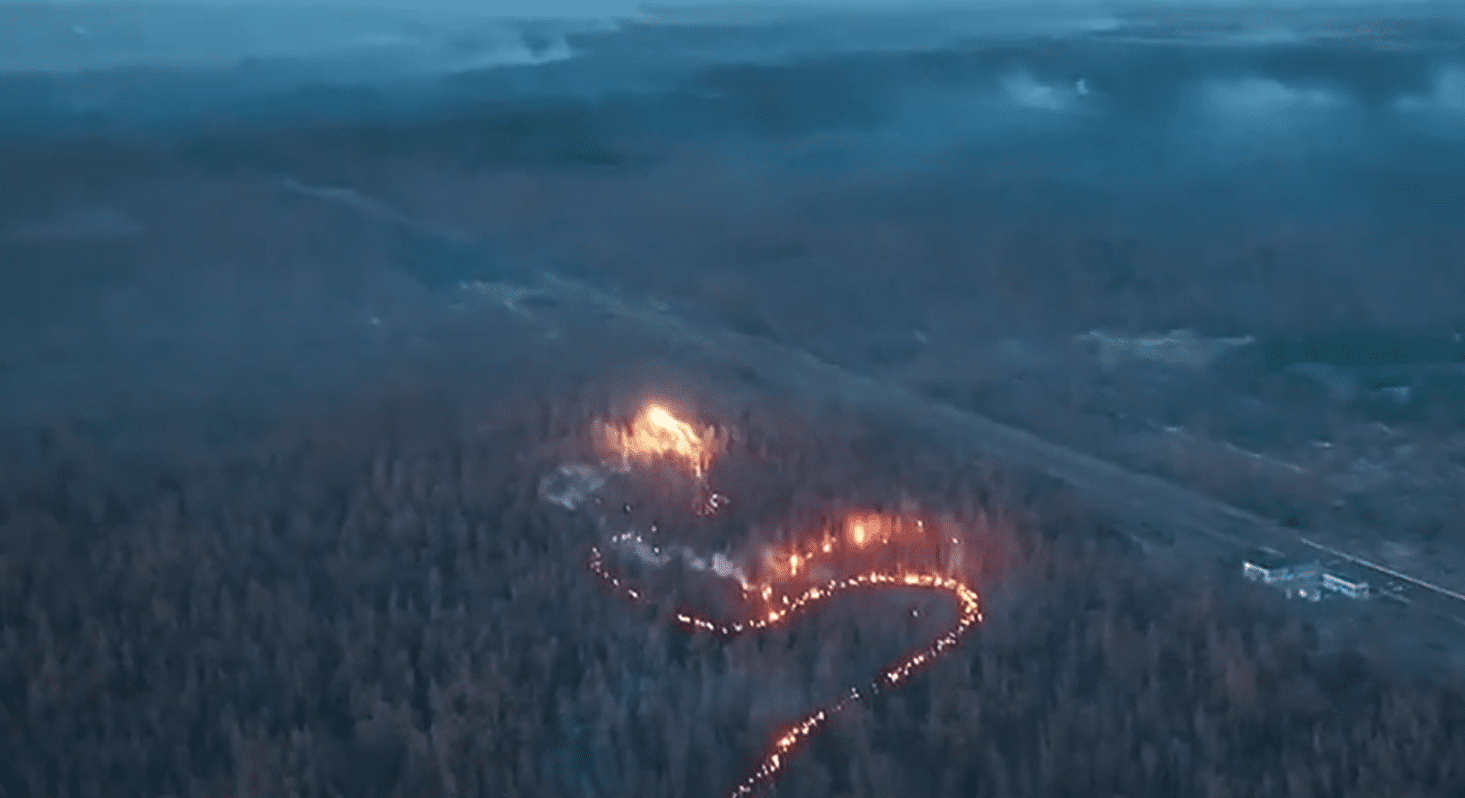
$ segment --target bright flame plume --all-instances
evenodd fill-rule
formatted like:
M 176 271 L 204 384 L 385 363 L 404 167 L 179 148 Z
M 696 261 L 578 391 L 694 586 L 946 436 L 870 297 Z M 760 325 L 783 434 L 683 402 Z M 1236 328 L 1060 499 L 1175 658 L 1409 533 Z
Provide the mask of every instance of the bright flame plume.
M 675 617 L 683 628 L 728 637 L 775 627 L 820 603 L 854 591 L 888 588 L 922 589 L 948 594 L 957 606 L 956 622 L 934 640 L 906 654 L 863 689 L 854 688 L 836 703 L 812 711 L 776 735 L 767 753 L 750 775 L 733 788 L 731 798 L 743 798 L 777 776 L 797 749 L 823 728 L 833 716 L 866 697 L 899 686 L 921 668 L 956 646 L 982 619 L 978 592 L 964 580 L 963 540 L 967 535 L 948 520 L 858 511 L 803 536 L 789 548 L 765 551 L 764 572 L 751 579 L 739 568 L 735 572 L 746 602 L 741 618 L 719 621 L 681 610 Z M 667 457 L 682 463 L 700 481 L 704 479 L 714 454 L 712 429 L 700 431 L 653 403 L 625 429 L 604 425 L 602 442 L 628 467 L 635 462 Z M 598 545 L 590 551 L 590 569 L 615 591 L 633 601 L 641 601 L 641 593 L 610 570 Z M 612 540 L 613 545 L 630 547 L 631 552 L 658 565 L 672 558 L 634 535 L 622 534 Z M 704 560 L 687 551 L 681 556 L 696 563 Z M 709 513 L 722 505 L 713 502 Z
M 634 463 L 666 459 L 678 462 L 699 480 L 705 478 L 717 446 L 716 431 L 710 427 L 700 429 L 674 415 L 661 404 L 648 404 L 628 425 L 602 424 L 600 428 L 600 444 L 612 458 L 618 458 L 627 469 Z

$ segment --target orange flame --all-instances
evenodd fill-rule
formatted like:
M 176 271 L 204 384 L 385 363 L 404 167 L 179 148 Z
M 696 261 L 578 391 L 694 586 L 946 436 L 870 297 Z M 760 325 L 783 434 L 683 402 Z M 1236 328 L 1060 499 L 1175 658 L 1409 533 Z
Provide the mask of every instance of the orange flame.
M 625 464 L 660 459 L 668 459 L 679 462 L 697 479 L 702 479 L 710 466 L 715 448 L 715 431 L 710 427 L 700 430 L 675 416 L 662 405 L 653 403 L 646 406 L 639 415 L 624 427 L 606 424 L 601 427 L 602 445 Z
M 741 619 L 719 622 L 685 611 L 676 614 L 677 621 L 688 629 L 729 636 L 770 628 L 821 602 L 854 590 L 877 588 L 917 588 L 947 593 L 957 603 L 956 623 L 932 641 L 901 658 L 864 689 L 854 688 L 836 704 L 815 710 L 775 736 L 770 749 L 753 772 L 733 789 L 731 798 L 743 798 L 780 773 L 795 748 L 818 732 L 834 715 L 867 696 L 899 685 L 921 668 L 954 647 L 982 619 L 978 592 L 959 576 L 965 572 L 961 535 L 947 522 L 933 523 L 909 513 L 897 515 L 861 511 L 805 537 L 788 552 L 765 551 L 766 575 L 758 582 L 747 581 L 740 570 L 735 571 L 749 605 Z M 649 404 L 628 426 L 601 425 L 601 444 L 624 465 L 667 458 L 684 466 L 708 494 L 698 508 L 699 515 L 717 512 L 729 499 L 707 488 L 705 479 L 719 444 L 711 426 L 700 431 L 658 404 Z M 607 567 L 599 547 L 591 547 L 590 568 L 614 589 L 631 600 L 641 600 L 640 592 L 626 584 Z
M 773 627 L 821 602 L 860 589 L 911 588 L 944 592 L 954 599 L 958 611 L 955 623 L 935 639 L 898 660 L 863 690 L 856 688 L 835 704 L 814 710 L 775 736 L 773 744 L 755 770 L 732 790 L 732 798 L 743 798 L 776 776 L 785 766 L 794 749 L 817 733 L 835 715 L 869 695 L 900 685 L 921 668 L 954 647 L 982 619 L 978 592 L 956 574 L 962 571 L 960 535 L 953 536 L 950 524 L 928 524 L 924 519 L 875 513 L 852 513 L 832 527 L 845 533 L 837 537 L 827 528 L 807 537 L 804 544 L 780 555 L 770 551 L 765 559 L 769 572 L 761 582 L 747 584 L 745 596 L 762 598 L 762 607 L 749 607 L 741 619 L 719 622 L 684 610 L 675 616 L 683 627 L 727 637 Z M 591 569 L 609 584 L 631 599 L 640 597 L 607 568 L 599 548 L 591 549 Z M 834 568 L 847 574 L 814 582 L 816 573 L 827 574 Z M 896 563 L 877 562 L 894 556 Z M 848 541 L 849 547 L 835 545 L 840 540 Z

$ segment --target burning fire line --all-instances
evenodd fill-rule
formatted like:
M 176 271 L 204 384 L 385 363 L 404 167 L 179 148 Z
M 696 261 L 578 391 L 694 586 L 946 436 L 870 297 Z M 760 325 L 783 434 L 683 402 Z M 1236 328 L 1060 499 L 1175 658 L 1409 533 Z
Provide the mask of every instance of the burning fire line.
M 729 637 L 773 628 L 817 604 L 860 589 L 911 588 L 948 593 L 959 609 L 955 624 L 925 646 L 913 650 L 884 670 L 865 689 L 855 688 L 832 705 L 813 710 L 778 734 L 755 770 L 732 790 L 730 798 L 744 798 L 778 775 L 794 752 L 850 705 L 907 681 L 915 672 L 956 646 L 967 632 L 982 621 L 978 592 L 953 574 L 961 569 L 961 541 L 922 520 L 867 513 L 850 515 L 838 526 L 839 535 L 828 529 L 792 553 L 771 558 L 771 573 L 752 583 L 740 569 L 719 568 L 719 575 L 736 577 L 746 598 L 760 599 L 764 608 L 739 620 L 720 622 L 680 610 L 675 617 L 681 628 Z M 666 458 L 681 462 L 702 487 L 714 452 L 710 430 L 702 434 L 658 405 L 651 405 L 626 429 L 604 428 L 602 439 L 626 471 L 635 459 Z M 915 545 L 929 557 L 939 537 L 942 547 L 949 538 L 945 568 L 916 569 L 868 562 L 881 554 Z M 641 592 L 618 577 L 607 565 L 600 546 L 591 546 L 589 568 L 613 590 L 631 601 L 641 601 Z M 659 565 L 672 559 L 634 534 L 623 533 L 611 539 L 613 545 L 630 547 L 633 554 Z M 837 578 L 827 574 L 831 566 L 854 563 L 859 573 Z M 703 503 L 698 511 L 715 512 L 727 499 L 712 492 L 713 500 Z M 699 563 L 703 560 L 683 550 L 681 556 Z
M 957 623 L 929 644 L 912 652 L 881 672 L 880 676 L 863 690 L 855 688 L 833 705 L 810 712 L 779 735 L 757 769 L 732 791 L 733 798 L 750 795 L 759 785 L 774 778 L 785 765 L 791 753 L 820 730 L 832 718 L 853 703 L 899 685 L 910 678 L 921 666 L 929 663 L 956 645 L 969 630 L 981 621 L 979 598 L 975 591 L 957 579 L 929 573 L 900 573 L 869 572 L 808 588 L 789 601 L 783 609 L 740 621 L 720 623 L 683 611 L 675 617 L 685 629 L 703 631 L 726 637 L 772 628 L 818 603 L 855 590 L 884 587 L 908 587 L 947 592 L 955 598 L 960 609 Z M 599 547 L 593 547 L 590 558 L 590 569 L 615 590 L 631 600 L 641 600 L 640 592 L 622 581 L 607 569 Z

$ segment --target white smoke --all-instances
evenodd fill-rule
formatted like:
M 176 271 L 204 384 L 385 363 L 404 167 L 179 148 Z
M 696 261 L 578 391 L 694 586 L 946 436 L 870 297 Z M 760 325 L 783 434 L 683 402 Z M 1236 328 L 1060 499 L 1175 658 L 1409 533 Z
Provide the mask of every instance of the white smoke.
M 538 494 L 542 500 L 573 512 L 589 512 L 605 535 L 607 545 L 652 567 L 664 567 L 675 562 L 702 573 L 710 573 L 720 578 L 734 580 L 745 590 L 750 588 L 750 582 L 744 569 L 721 552 L 699 553 L 686 546 L 663 545 L 651 539 L 658 530 L 615 529 L 608 515 L 598 510 L 603 503 L 602 492 L 618 472 L 614 469 L 586 464 L 569 464 L 559 466 L 541 479 L 538 486 Z
M 561 465 L 541 479 L 538 488 L 539 495 L 543 500 L 573 512 L 580 510 L 588 505 L 606 484 L 610 476 L 610 472 L 595 466 L 579 464 Z
M 641 534 L 628 531 L 612 536 L 609 541 L 610 545 L 634 557 L 645 564 L 657 567 L 664 567 L 674 562 L 702 573 L 711 573 L 720 578 L 737 581 L 744 590 L 751 589 L 751 584 L 744 570 L 721 552 L 714 552 L 710 557 L 699 554 L 686 546 L 665 546 L 649 541 Z

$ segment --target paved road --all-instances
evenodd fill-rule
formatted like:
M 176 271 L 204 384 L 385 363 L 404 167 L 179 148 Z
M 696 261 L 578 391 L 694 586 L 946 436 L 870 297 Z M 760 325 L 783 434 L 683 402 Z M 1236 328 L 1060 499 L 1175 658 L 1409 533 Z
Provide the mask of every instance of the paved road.
M 759 384 L 791 393 L 809 402 L 833 400 L 945 440 L 971 454 L 1030 469 L 1066 483 L 1112 515 L 1127 521 L 1128 531 L 1150 545 L 1179 542 L 1185 536 L 1199 536 L 1235 553 L 1258 547 L 1293 557 L 1330 561 L 1345 560 L 1370 573 L 1375 584 L 1396 586 L 1390 597 L 1458 625 L 1465 631 L 1465 595 L 1314 540 L 1292 529 L 1153 476 L 1135 473 L 1100 459 L 1054 444 L 1027 432 L 933 400 L 907 388 L 858 374 L 773 342 L 687 322 L 650 303 L 623 300 L 582 283 L 545 275 L 540 290 L 558 306 L 538 309 L 544 323 L 574 323 L 570 318 L 593 318 L 615 337 L 639 338 L 680 352 L 693 363 L 705 363 L 741 373 Z
M 515 285 L 476 283 L 476 293 L 499 303 L 514 316 L 547 332 L 574 331 L 604 339 L 636 340 L 681 362 L 709 365 L 808 402 L 835 401 L 936 437 L 977 456 L 1030 469 L 1067 483 L 1122 524 L 1121 530 L 1153 549 L 1191 538 L 1233 553 L 1259 547 L 1292 557 L 1351 562 L 1393 588 L 1388 597 L 1457 627 L 1465 627 L 1465 595 L 1310 538 L 1294 530 L 1158 478 L 1129 471 L 1111 463 L 1053 443 L 1032 434 L 934 400 L 900 385 L 880 381 L 829 363 L 789 346 L 680 318 L 654 302 L 622 298 L 579 281 L 545 273 Z M 346 205 L 364 214 L 428 237 L 447 235 L 455 245 L 474 238 L 464 233 L 443 234 L 441 226 L 414 221 L 382 204 L 348 190 L 315 188 L 291 182 L 284 186 L 292 192 Z

